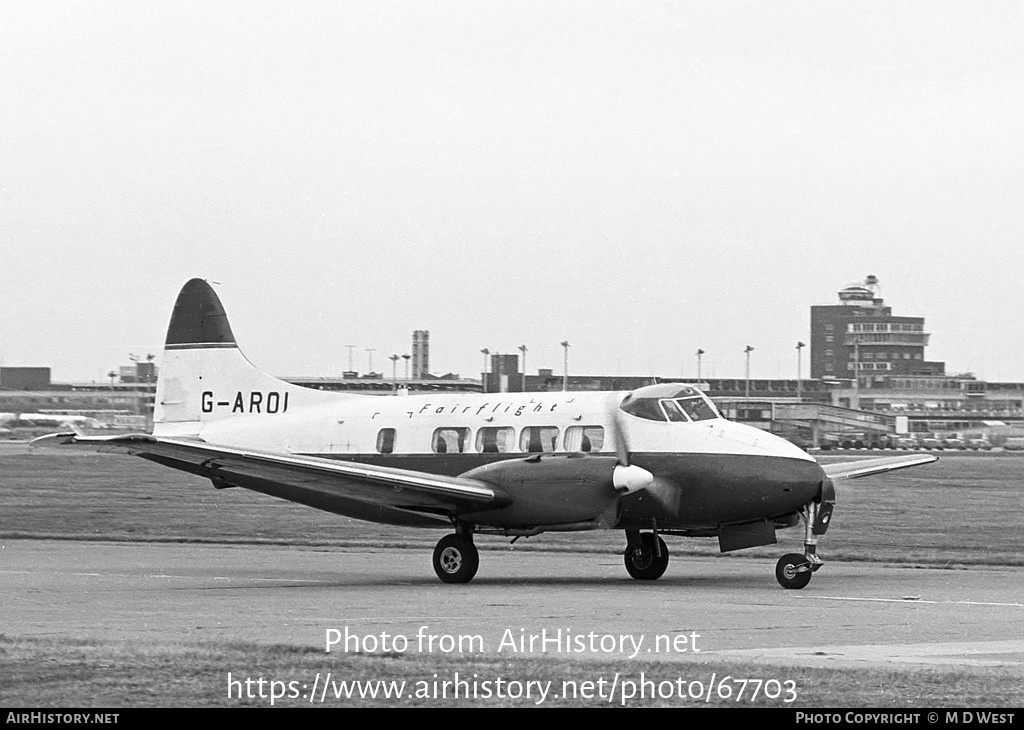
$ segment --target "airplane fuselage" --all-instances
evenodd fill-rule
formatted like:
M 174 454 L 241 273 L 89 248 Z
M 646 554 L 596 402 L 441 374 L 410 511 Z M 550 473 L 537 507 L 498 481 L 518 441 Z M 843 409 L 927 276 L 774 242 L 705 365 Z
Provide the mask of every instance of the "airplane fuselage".
M 819 494 L 824 474 L 813 458 L 792 444 L 769 433 L 716 416 L 697 421 L 655 421 L 618 410 L 627 392 L 561 392 L 371 396 L 313 392 L 319 400 L 303 405 L 303 392 L 261 389 L 222 391 L 200 391 L 198 410 L 213 420 L 188 424 L 160 423 L 155 435 L 195 434 L 210 442 L 238 447 L 331 458 L 456 477 L 512 459 L 547 465 L 559 459 L 577 459 L 551 479 L 533 478 L 527 465 L 523 475 L 500 485 L 513 504 L 488 508 L 464 518 L 491 527 L 565 526 L 593 518 L 599 496 L 584 467 L 601 468 L 598 462 L 614 463 L 616 434 L 628 441 L 631 463 L 652 473 L 658 488 L 608 499 L 610 513 L 601 515 L 608 527 L 635 529 L 651 527 L 713 534 L 719 525 L 777 519 L 793 514 Z M 440 524 L 427 516 L 419 520 L 392 510 L 367 511 L 360 505 L 318 503 L 314 506 L 363 519 L 402 524 Z M 582 474 L 575 484 L 571 474 Z

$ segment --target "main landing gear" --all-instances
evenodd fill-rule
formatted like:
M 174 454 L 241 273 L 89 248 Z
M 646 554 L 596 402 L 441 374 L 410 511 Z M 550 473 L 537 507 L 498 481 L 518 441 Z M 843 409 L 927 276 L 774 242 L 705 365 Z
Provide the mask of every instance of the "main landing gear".
M 441 581 L 448 583 L 467 583 L 476 575 L 479 565 L 479 553 L 472 539 L 472 531 L 466 530 L 442 538 L 437 544 L 433 553 L 433 565 L 435 572 Z
M 640 533 L 636 531 L 627 531 L 627 545 L 624 555 L 624 561 L 626 569 L 630 576 L 639 580 L 655 580 L 661 577 L 667 568 L 669 560 L 669 553 L 666 545 L 660 536 L 652 532 Z
M 777 563 L 775 572 L 777 580 L 782 587 L 788 589 L 801 589 L 807 586 L 813 574 L 822 567 L 823 561 L 816 554 L 817 537 L 826 531 L 831 518 L 832 502 L 810 502 L 800 514 L 805 526 L 804 554 L 792 553 L 783 556 Z

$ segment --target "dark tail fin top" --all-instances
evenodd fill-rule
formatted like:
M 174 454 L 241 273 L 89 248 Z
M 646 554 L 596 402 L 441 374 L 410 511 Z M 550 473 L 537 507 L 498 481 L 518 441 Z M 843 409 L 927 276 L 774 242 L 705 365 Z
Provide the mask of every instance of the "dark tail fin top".
M 174 307 L 164 346 L 170 349 L 180 349 L 202 347 L 232 347 L 236 345 L 225 311 L 218 297 L 212 288 L 206 281 L 196 278 L 187 282 L 179 294 Z

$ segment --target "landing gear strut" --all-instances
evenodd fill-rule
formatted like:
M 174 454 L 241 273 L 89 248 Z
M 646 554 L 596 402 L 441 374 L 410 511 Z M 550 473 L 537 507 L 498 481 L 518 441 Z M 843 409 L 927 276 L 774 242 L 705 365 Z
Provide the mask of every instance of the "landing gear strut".
M 441 581 L 448 583 L 467 583 L 475 576 L 479 566 L 479 553 L 472 540 L 472 532 L 467 530 L 463 532 L 449 535 L 441 539 L 437 544 L 433 553 L 433 565 L 435 572 Z
M 776 565 L 776 579 L 782 587 L 788 589 L 801 589 L 807 586 L 811 579 L 813 573 L 822 567 L 823 561 L 816 555 L 817 536 L 825 533 L 831 518 L 832 504 L 810 502 L 800 515 L 805 524 L 804 554 L 791 553 L 783 556 Z
M 645 533 L 627 532 L 627 545 L 624 556 L 625 567 L 630 576 L 639 580 L 656 580 L 664 574 L 669 561 L 669 552 L 664 542 L 657 534 L 650 532 Z

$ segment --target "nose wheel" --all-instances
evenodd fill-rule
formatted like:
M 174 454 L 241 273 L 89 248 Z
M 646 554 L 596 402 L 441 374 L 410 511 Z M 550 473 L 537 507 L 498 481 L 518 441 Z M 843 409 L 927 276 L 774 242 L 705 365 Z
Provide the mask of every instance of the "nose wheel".
M 435 572 L 441 581 L 448 583 L 467 583 L 475 576 L 479 566 L 479 555 L 478 551 L 469 535 L 451 534 L 441 539 L 437 544 L 433 553 L 433 565 Z
M 783 556 L 778 562 L 775 571 L 777 580 L 782 587 L 788 589 L 802 589 L 809 583 L 813 572 L 811 564 L 804 555 L 792 553 Z

